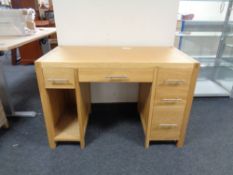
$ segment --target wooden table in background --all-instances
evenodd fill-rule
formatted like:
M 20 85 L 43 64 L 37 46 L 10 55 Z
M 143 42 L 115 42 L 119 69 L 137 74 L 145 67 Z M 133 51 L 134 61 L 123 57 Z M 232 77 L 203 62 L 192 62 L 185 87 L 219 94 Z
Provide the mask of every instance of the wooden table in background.
M 13 56 L 16 56 L 16 48 L 20 47 L 32 42 L 40 40 L 40 39 L 48 36 L 55 33 L 56 32 L 56 28 L 38 28 L 38 32 L 34 33 L 36 34 L 25 36 L 11 36 L 13 37 L 5 36 L 0 36 L 0 51 L 4 51 L 13 50 Z M 11 101 L 9 90 L 5 76 L 3 70 L 1 63 L 0 64 L 0 97 L 2 101 L 3 105 L 7 115 L 16 116 L 34 116 L 37 114 L 33 111 L 15 111 L 13 107 L 13 105 Z M 36 52 L 33 50 L 28 50 L 28 52 Z
M 22 53 L 28 53 L 25 55 L 20 55 L 25 58 L 25 65 L 26 63 L 30 63 L 30 64 L 36 60 L 34 59 L 40 58 L 38 57 L 42 56 L 42 51 L 41 49 L 39 40 L 43 38 L 56 33 L 56 28 L 52 27 L 48 28 L 36 28 L 39 30 L 34 34 L 26 36 L 0 36 L 0 51 L 3 51 L 12 50 L 12 64 L 16 64 L 17 62 L 16 56 L 17 57 L 16 49 L 19 48 L 21 49 Z M 27 57 L 31 59 L 28 62 Z

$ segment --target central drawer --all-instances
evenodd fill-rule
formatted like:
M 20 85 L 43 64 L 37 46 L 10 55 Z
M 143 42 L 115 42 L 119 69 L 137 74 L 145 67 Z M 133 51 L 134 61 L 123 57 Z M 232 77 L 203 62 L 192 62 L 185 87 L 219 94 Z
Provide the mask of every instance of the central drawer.
M 79 71 L 79 81 L 82 82 L 152 82 L 153 80 L 154 70 L 153 68 L 149 69 L 137 68 L 112 68 L 80 68 Z

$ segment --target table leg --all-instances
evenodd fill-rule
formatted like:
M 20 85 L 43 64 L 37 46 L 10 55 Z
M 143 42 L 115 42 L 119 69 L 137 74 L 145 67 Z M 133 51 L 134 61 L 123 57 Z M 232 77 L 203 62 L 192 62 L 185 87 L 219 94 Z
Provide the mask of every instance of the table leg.
M 36 112 L 32 111 L 15 111 L 12 103 L 10 97 L 10 93 L 8 91 L 9 88 L 8 87 L 4 72 L 3 73 L 3 68 L 1 62 L 0 65 L 0 98 L 3 104 L 4 109 L 7 116 L 24 117 L 34 117 L 36 116 Z
M 17 63 L 17 49 L 12 49 L 11 52 L 11 61 L 12 65 L 16 65 Z

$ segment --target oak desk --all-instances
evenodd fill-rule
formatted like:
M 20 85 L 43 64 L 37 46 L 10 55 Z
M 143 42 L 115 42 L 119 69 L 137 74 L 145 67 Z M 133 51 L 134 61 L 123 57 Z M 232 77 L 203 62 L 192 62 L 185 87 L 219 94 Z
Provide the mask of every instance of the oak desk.
M 58 141 L 79 141 L 82 149 L 85 145 L 85 133 L 87 126 L 91 103 L 90 98 L 90 82 L 139 83 L 138 107 L 145 136 L 145 147 L 148 147 L 150 141 L 159 140 L 166 141 L 170 140 L 177 141 L 177 147 L 183 146 L 190 111 L 192 104 L 193 94 L 199 68 L 199 63 L 195 60 L 173 47 L 91 47 L 59 46 L 42 57 L 36 62 L 36 70 L 48 136 L 49 144 L 51 148 L 55 148 Z

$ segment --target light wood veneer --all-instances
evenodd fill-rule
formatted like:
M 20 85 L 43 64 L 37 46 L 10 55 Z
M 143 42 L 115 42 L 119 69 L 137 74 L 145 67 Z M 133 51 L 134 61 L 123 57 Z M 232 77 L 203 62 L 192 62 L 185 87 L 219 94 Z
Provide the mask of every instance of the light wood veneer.
M 177 141 L 177 146 L 180 147 L 184 145 L 185 135 L 189 119 L 189 114 L 191 109 L 194 89 L 199 69 L 199 63 L 187 55 L 172 47 L 134 47 L 130 48 L 120 47 L 102 47 L 60 46 L 51 51 L 36 62 L 36 71 L 44 113 L 50 148 L 55 148 L 58 141 L 79 141 L 82 149 L 85 147 L 85 134 L 88 122 L 89 114 L 91 109 L 90 90 L 90 82 L 97 82 L 139 83 L 138 109 L 145 135 L 145 148 L 149 147 L 150 141 L 169 140 Z

